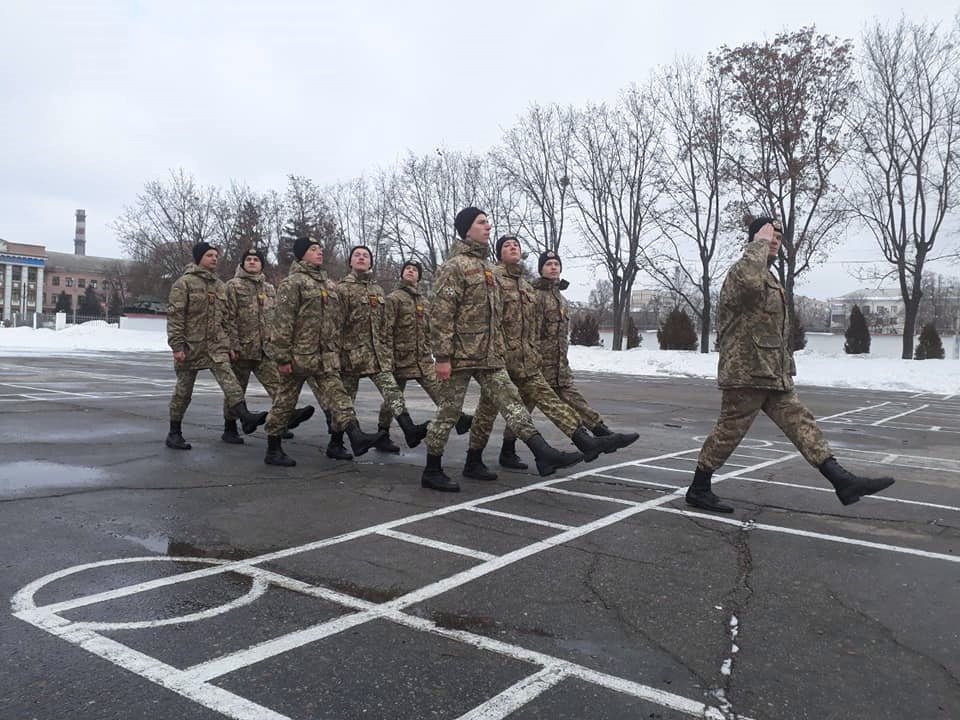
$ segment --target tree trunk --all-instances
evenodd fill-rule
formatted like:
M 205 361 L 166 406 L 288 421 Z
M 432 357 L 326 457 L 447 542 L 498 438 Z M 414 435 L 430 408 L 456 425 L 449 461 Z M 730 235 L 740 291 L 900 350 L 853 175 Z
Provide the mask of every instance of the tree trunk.
M 624 305 L 623 299 L 615 298 L 613 338 L 613 344 L 612 349 L 616 351 L 623 351 L 623 327 Z
M 902 340 L 902 359 L 913 359 L 915 329 L 919 308 L 919 295 L 905 302 L 904 321 L 904 326 Z

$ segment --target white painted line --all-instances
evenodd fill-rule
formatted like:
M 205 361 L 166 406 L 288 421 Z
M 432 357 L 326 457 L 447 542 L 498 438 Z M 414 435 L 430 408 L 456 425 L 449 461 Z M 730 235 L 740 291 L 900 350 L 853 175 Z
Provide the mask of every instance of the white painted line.
M 510 519 L 516 521 L 548 527 L 563 530 L 572 530 L 574 526 L 567 525 L 514 514 L 477 507 L 466 508 L 467 511 Z
M 439 550 L 487 561 L 495 558 L 495 555 L 481 551 L 461 546 L 393 530 L 386 529 L 378 532 L 379 535 L 410 543 L 428 547 Z
M 9 383 L 4 383 L 0 382 L 0 386 L 29 390 L 35 392 L 43 392 L 53 394 L 70 396 L 76 398 L 88 398 L 92 396 L 85 393 L 58 390 L 50 388 L 41 388 L 25 385 Z
M 818 539 L 843 544 L 847 544 L 933 559 L 956 563 L 960 563 L 960 556 L 933 552 L 901 546 L 874 542 L 835 535 L 802 530 L 786 527 L 719 517 L 715 515 L 671 508 L 655 508 L 657 511 L 667 513 L 704 519 L 720 523 L 738 526 L 742 529 L 755 530 L 763 530 L 785 534 Z
M 938 432 L 942 430 L 942 426 L 931 426 L 930 429 L 930 431 Z
M 895 454 L 889 454 L 882 458 L 878 463 L 887 464 L 894 463 L 898 458 L 899 456 Z
M 819 418 L 816 419 L 819 422 L 834 420 L 841 417 L 879 408 L 891 404 L 888 400 L 875 405 L 862 407 L 843 412 L 837 413 Z
M 599 501 L 607 502 L 630 506 L 634 506 L 639 503 L 632 501 L 589 493 L 563 490 L 555 487 L 543 488 L 543 491 L 553 493 Z
M 913 409 L 870 423 L 871 426 L 879 426 L 889 421 L 897 419 L 929 407 L 929 404 L 924 404 Z
M 520 709 L 563 680 L 566 676 L 562 670 L 555 666 L 549 666 L 539 672 L 525 678 L 474 709 L 460 716 L 457 720 L 502 720 Z

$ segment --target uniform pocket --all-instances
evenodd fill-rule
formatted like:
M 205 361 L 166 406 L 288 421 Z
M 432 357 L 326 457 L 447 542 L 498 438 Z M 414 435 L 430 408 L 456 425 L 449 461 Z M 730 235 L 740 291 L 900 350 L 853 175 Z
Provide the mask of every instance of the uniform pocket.
M 485 328 L 481 331 L 457 330 L 454 340 L 454 357 L 467 360 L 480 360 L 485 359 L 489 337 Z
M 751 375 L 755 377 L 773 379 L 779 378 L 782 374 L 781 359 L 782 346 L 778 336 L 756 336 L 754 340 L 755 345 L 754 360 Z

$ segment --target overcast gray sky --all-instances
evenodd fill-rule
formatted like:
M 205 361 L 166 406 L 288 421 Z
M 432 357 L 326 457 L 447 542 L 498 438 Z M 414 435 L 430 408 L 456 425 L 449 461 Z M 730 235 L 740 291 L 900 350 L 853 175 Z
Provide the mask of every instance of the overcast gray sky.
M 385 2 L 203 1 L 0 1 L 0 238 L 72 252 L 73 210 L 87 209 L 87 253 L 118 256 L 120 250 L 108 226 L 148 180 L 165 176 L 170 168 L 182 167 L 208 185 L 242 179 L 255 189 L 282 188 L 288 173 L 304 174 L 324 185 L 387 166 L 409 149 L 420 154 L 439 146 L 484 152 L 531 102 L 572 104 L 613 99 L 619 90 L 679 55 L 702 56 L 723 44 L 734 45 L 815 23 L 820 31 L 855 39 L 869 18 L 951 20 L 957 6 L 941 0 L 902 0 L 706 1 L 653 3 L 496 0 L 472 3 L 432 1 Z M 863 238 L 852 238 L 801 291 L 821 298 L 858 287 L 839 261 L 877 253 Z

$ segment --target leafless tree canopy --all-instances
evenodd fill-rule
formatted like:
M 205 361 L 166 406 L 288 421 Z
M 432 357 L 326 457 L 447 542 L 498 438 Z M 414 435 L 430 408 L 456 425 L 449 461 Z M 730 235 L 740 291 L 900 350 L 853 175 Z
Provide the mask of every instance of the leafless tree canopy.
M 957 145 L 960 128 L 960 39 L 956 27 L 946 31 L 934 25 L 910 23 L 902 19 L 896 26 L 888 28 L 876 23 L 866 31 L 863 44 L 862 91 L 856 113 L 857 143 L 856 147 L 857 187 L 854 204 L 858 214 L 872 232 L 899 285 L 905 308 L 902 357 L 909 360 L 913 355 L 913 340 L 921 301 L 924 265 L 931 258 L 949 212 L 958 204 Z

